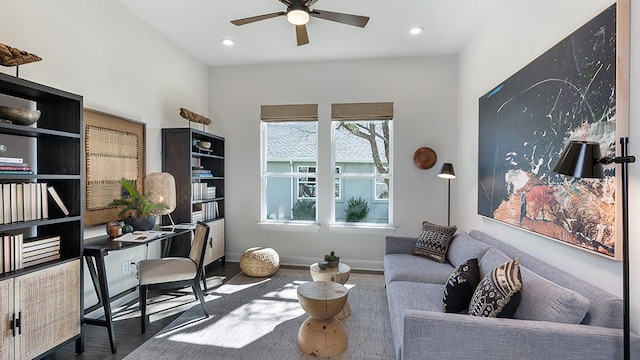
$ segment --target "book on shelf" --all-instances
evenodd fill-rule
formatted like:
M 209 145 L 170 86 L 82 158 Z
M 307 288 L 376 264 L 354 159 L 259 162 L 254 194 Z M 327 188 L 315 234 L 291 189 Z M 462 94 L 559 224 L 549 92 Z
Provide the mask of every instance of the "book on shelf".
M 6 184 L 2 184 L 2 190 L 3 212 L 3 224 L 7 224 L 11 223 L 11 184 L 9 183 L 4 183 Z
M 192 172 L 194 174 L 211 174 L 211 170 L 207 169 L 193 169 Z
M 47 183 L 38 183 L 40 190 L 43 195 L 41 198 L 42 205 L 41 203 L 42 211 L 42 218 L 45 219 L 49 218 L 49 206 L 47 192 L 49 191 L 47 190 L 48 186 Z
M 0 272 L 8 272 L 18 270 L 23 268 L 23 234 L 8 234 L 0 234 L 0 239 L 2 242 L 0 253 L 2 253 L 0 260 Z
M 44 263 L 59 259 L 60 259 L 60 254 L 58 253 L 59 254 L 52 255 L 42 258 L 26 262 L 25 261 L 23 265 L 25 268 L 28 267 Z
M 60 235 L 56 235 L 54 236 L 41 236 L 24 239 L 23 243 L 23 247 L 25 251 L 29 251 L 34 250 L 45 247 L 59 245 L 60 241 Z
M 16 202 L 17 210 L 17 222 L 21 222 L 25 220 L 24 215 L 25 215 L 24 210 L 24 197 L 23 192 L 24 184 L 16 184 L 17 198 Z
M 64 214 L 65 216 L 70 214 L 67 208 L 62 201 L 56 190 L 52 187 L 54 186 L 48 186 L 48 191 L 52 198 Z
M 0 164 L 0 170 L 3 171 L 33 171 L 32 167 L 28 166 L 16 166 L 4 165 Z
M 20 167 L 27 167 L 29 166 L 28 163 L 21 162 L 21 163 L 4 162 L 0 161 L 0 166 Z M 32 170 L 31 168 L 30 170 Z
M 11 222 L 17 222 L 18 220 L 18 209 L 17 202 L 18 204 L 17 191 L 17 183 L 11 183 L 10 186 L 10 198 L 11 204 L 10 208 L 11 216 Z
M 4 163 L 19 164 L 24 162 L 23 158 L 13 157 L 0 157 L 0 163 Z

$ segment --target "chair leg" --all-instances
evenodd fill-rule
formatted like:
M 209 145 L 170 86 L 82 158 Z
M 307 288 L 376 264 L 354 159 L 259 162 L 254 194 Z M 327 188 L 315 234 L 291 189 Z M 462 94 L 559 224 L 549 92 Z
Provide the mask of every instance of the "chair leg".
M 204 294 L 200 286 L 200 282 L 198 278 L 195 278 L 193 286 L 192 284 L 192 288 L 196 297 L 200 302 L 202 308 L 206 318 L 210 317 L 205 307 Z
M 139 307 L 141 314 L 141 333 L 144 334 L 146 329 L 146 313 L 147 291 L 147 286 L 145 285 L 140 285 L 139 288 Z

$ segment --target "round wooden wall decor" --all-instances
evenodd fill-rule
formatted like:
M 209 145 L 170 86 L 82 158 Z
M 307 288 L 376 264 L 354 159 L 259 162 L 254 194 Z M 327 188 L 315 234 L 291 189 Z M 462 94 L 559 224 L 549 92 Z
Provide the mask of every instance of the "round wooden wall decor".
M 416 167 L 424 170 L 429 169 L 434 166 L 437 161 L 437 156 L 434 150 L 428 147 L 421 147 L 416 150 L 413 157 L 413 161 Z

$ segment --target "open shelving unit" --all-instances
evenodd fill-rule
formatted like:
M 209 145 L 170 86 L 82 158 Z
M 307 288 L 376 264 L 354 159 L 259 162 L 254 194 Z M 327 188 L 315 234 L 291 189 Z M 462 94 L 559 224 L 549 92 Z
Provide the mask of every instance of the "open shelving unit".
M 0 122 L 0 140 L 14 140 L 25 145 L 18 147 L 22 157 L 32 160 L 33 174 L 0 174 L 0 184 L 15 184 L 24 187 L 33 183 L 46 185 L 54 188 L 69 211 L 69 215 L 65 215 L 45 190 L 39 194 L 49 199 L 39 204 L 48 204 L 46 211 L 42 211 L 34 220 L 22 221 L 1 221 L 0 234 L 22 236 L 24 240 L 40 237 L 59 237 L 59 258 L 31 266 L 21 268 L 17 265 L 7 271 L 0 271 L 0 337 L 0 359 L 42 358 L 68 342 L 75 341 L 77 353 L 83 352 L 83 270 L 82 265 L 84 217 L 83 212 L 84 187 L 83 174 L 83 100 L 81 96 L 4 74 L 0 74 L 0 105 L 10 106 L 13 101 L 28 104 L 42 112 L 36 125 L 26 126 Z M 8 198 L 3 188 L 2 204 L 17 198 L 13 192 Z M 12 254 L 22 257 L 19 249 Z M 9 240 L 4 235 L 3 244 Z
M 174 176 L 176 183 L 176 209 L 171 215 L 175 223 L 194 223 L 199 220 L 207 223 L 210 227 L 210 233 L 205 256 L 205 266 L 220 259 L 223 265 L 225 261 L 224 211 L 225 207 L 224 186 L 224 150 L 225 138 L 191 128 L 162 128 L 162 170 L 170 173 Z M 171 250 L 172 255 L 184 255 L 188 253 L 188 248 L 184 246 L 181 249 L 179 245 L 186 242 L 173 241 L 177 248 Z M 169 220 L 166 215 L 163 219 L 163 225 L 169 225 Z M 202 146 L 202 143 L 210 143 L 209 147 Z M 211 192 L 211 188 L 215 188 L 215 196 Z M 207 187 L 209 191 L 207 196 Z

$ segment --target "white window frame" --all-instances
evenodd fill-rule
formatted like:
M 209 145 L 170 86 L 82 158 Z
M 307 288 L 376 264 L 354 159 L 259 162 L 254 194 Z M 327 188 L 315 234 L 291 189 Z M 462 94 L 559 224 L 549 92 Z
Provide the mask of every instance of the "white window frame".
M 316 197 L 318 189 L 317 179 L 318 175 L 317 172 L 313 173 L 303 173 L 293 172 L 293 168 L 290 168 L 291 172 L 267 172 L 267 132 L 268 122 L 261 122 L 260 129 L 260 155 L 261 187 L 260 191 L 261 195 L 261 219 L 260 224 L 261 228 L 269 230 L 288 231 L 315 232 L 319 231 L 319 224 L 317 223 L 318 211 L 316 198 L 316 221 L 304 220 L 282 219 L 269 219 L 267 211 L 267 178 L 278 177 L 296 179 L 295 184 L 297 185 L 297 180 L 301 177 L 312 177 L 316 178 Z M 316 126 L 316 136 L 318 136 L 318 122 L 315 122 Z M 316 147 L 316 165 L 317 163 L 318 150 Z M 298 190 L 296 186 L 295 190 L 297 194 Z M 318 144 L 319 136 L 316 142 Z
M 334 230 L 346 232 L 350 232 L 354 231 L 359 233 L 361 229 L 380 229 L 385 230 L 387 234 L 392 233 L 394 229 L 393 216 L 393 195 L 392 191 L 393 177 L 393 146 L 394 140 L 393 121 L 389 120 L 389 145 L 388 174 L 379 174 L 375 169 L 373 174 L 359 173 L 343 173 L 339 174 L 333 173 L 333 179 L 346 179 L 350 178 L 371 179 L 375 182 L 376 179 L 389 179 L 389 193 L 387 201 L 388 211 L 387 224 L 373 223 L 349 223 L 336 221 L 336 199 L 332 196 L 331 203 L 331 214 L 330 227 Z M 331 168 L 336 169 L 336 126 L 332 120 L 331 129 Z M 355 121 L 369 121 L 367 120 L 352 120 Z M 375 185 L 373 191 L 375 192 Z

